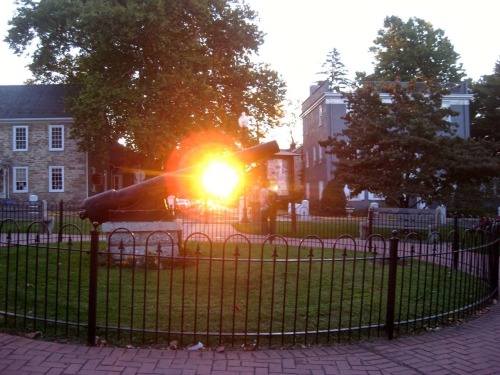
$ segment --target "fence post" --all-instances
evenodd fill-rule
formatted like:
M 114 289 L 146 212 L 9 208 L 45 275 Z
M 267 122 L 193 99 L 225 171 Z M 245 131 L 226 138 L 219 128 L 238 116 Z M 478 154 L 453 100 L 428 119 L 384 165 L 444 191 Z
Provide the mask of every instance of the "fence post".
M 370 206 L 368 212 L 368 229 L 367 227 L 368 233 L 367 233 L 369 240 L 369 251 L 372 252 L 372 239 L 371 235 L 373 234 L 373 224 L 374 214 L 374 210 L 373 206 Z
M 458 220 L 458 216 L 455 214 L 453 218 L 454 219 L 453 223 L 454 229 L 453 239 L 452 246 L 453 262 L 453 266 L 456 270 L 458 268 L 459 260 L 459 243 Z
M 97 287 L 98 265 L 99 236 L 98 223 L 94 222 L 92 231 L 91 232 L 90 259 L 89 282 L 88 316 L 87 339 L 87 346 L 95 346 L 97 313 L 96 315 L 97 303 Z
M 492 230 L 491 242 L 488 253 L 489 257 L 489 286 L 490 294 L 496 290 L 496 294 L 491 297 L 496 298 L 498 297 L 499 276 L 500 278 L 499 271 L 500 241 L 500 233 L 495 233 L 495 227 L 493 227 Z
M 58 237 L 58 241 L 59 243 L 62 242 L 62 233 L 61 229 L 63 225 L 64 215 L 64 203 L 62 199 L 61 199 L 59 203 L 59 226 Z
M 399 238 L 397 238 L 397 231 L 393 231 L 390 239 L 389 260 L 389 267 L 388 284 L 387 299 L 386 322 L 387 332 L 387 336 L 389 340 L 393 340 L 394 328 L 394 319 L 395 313 L 396 295 L 397 273 L 398 249 Z

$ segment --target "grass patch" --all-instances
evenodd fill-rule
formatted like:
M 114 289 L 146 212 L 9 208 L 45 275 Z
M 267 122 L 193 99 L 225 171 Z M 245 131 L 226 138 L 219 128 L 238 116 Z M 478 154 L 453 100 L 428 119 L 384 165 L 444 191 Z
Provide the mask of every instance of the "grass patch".
M 364 338 L 382 332 L 376 327 L 385 321 L 388 264 L 374 254 L 341 250 L 302 249 L 280 246 L 253 247 L 242 244 L 212 244 L 191 242 L 181 257 L 161 257 L 153 253 L 143 256 L 101 254 L 98 270 L 97 320 L 99 335 L 115 345 L 126 344 L 163 346 L 175 339 L 183 346 L 201 340 L 207 346 L 223 343 L 234 345 L 250 342 L 259 335 L 260 345 L 296 345 L 295 339 L 283 332 L 310 332 L 298 336 L 301 343 L 341 341 L 356 335 Z M 89 254 L 85 249 L 62 249 L 55 244 L 49 248 L 32 247 L 0 248 L 0 310 L 4 312 L 2 324 L 6 330 L 41 331 L 45 337 L 85 341 L 88 308 Z M 398 266 L 398 281 L 396 317 L 406 321 L 416 321 L 423 316 L 434 316 L 474 302 L 479 290 L 486 287 L 484 281 L 426 259 L 401 262 Z M 29 319 L 15 318 L 15 314 L 25 315 Z
M 364 220 L 360 218 L 343 218 L 342 220 L 338 220 L 327 218 L 316 221 L 302 221 L 298 220 L 296 223 L 295 232 L 292 228 L 292 224 L 290 220 L 276 222 L 276 234 L 286 237 L 299 238 L 303 238 L 309 235 L 315 235 L 323 239 L 330 238 L 335 238 L 346 234 L 355 237 L 359 237 L 359 223 Z M 239 232 L 247 234 L 262 234 L 260 224 L 251 222 L 252 223 L 233 223 L 233 227 Z
M 22 235 L 27 232 L 32 233 L 46 233 L 45 227 L 39 222 L 34 222 L 30 220 L 25 221 L 21 220 L 0 220 L 0 233 L 11 234 L 19 233 Z M 62 226 L 66 226 L 63 232 L 71 231 L 75 233 L 79 231 L 84 235 L 89 235 L 93 228 L 92 224 L 89 219 L 84 220 L 80 219 L 77 213 L 71 214 L 66 213 Z M 59 221 L 59 216 L 55 215 L 49 215 L 54 219 L 53 223 L 52 234 L 57 234 L 61 228 L 61 224 Z

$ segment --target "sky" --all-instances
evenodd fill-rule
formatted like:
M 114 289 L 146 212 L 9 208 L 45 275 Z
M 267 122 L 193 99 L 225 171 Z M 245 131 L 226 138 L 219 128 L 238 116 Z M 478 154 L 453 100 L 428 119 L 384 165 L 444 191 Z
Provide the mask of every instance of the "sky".
M 303 2 L 286 0 L 246 0 L 250 7 L 258 13 L 258 26 L 266 34 L 265 41 L 259 52 L 259 60 L 268 63 L 270 67 L 278 72 L 287 84 L 289 100 L 302 102 L 309 96 L 309 87 L 319 79 L 318 73 L 329 52 L 335 47 L 339 52 L 341 60 L 352 79 L 356 71 L 373 72 L 373 56 L 368 50 L 377 36 L 377 32 L 383 28 L 384 17 L 396 15 L 406 22 L 410 17 L 417 17 L 431 23 L 434 29 L 442 29 L 459 55 L 467 76 L 474 80 L 493 73 L 496 61 L 500 60 L 500 47 L 498 40 L 500 33 L 500 23 L 497 18 L 500 11 L 500 2 L 488 0 L 476 0 L 471 3 L 460 3 L 455 0 L 420 0 L 416 1 L 398 0 L 347 0 L 342 2 L 330 0 L 308 0 Z M 1 0 L 0 11 L 0 85 L 22 84 L 30 75 L 26 67 L 28 60 L 14 55 L 3 40 L 8 28 L 7 22 L 12 16 L 15 8 L 13 0 Z M 291 140 L 288 134 L 270 134 L 279 138 L 280 147 Z M 300 125 L 294 131 L 294 139 L 300 138 Z

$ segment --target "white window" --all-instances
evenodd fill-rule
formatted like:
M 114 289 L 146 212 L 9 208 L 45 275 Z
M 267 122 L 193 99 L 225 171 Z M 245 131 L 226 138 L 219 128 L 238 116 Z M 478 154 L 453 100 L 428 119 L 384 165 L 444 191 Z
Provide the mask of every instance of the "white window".
M 62 125 L 50 125 L 49 128 L 49 150 L 52 151 L 60 151 L 64 150 L 64 126 Z
M 318 186 L 318 198 L 321 199 L 323 194 L 324 188 L 324 181 L 319 181 Z
M 312 148 L 313 152 L 313 164 L 316 164 L 317 158 L 316 152 L 316 148 L 315 146 Z
M 320 145 L 318 150 L 319 158 L 319 162 L 321 163 L 323 160 L 323 150 L 321 146 Z
M 13 150 L 16 151 L 27 151 L 28 149 L 28 127 L 26 126 L 14 126 L 13 129 Z
M 60 166 L 49 166 L 49 192 L 64 192 L 64 167 Z
M 28 191 L 28 168 L 26 167 L 14 167 L 13 170 L 13 192 L 18 193 L 27 193 Z
M 322 126 L 323 118 L 323 111 L 321 106 L 319 106 L 318 122 L 318 126 Z

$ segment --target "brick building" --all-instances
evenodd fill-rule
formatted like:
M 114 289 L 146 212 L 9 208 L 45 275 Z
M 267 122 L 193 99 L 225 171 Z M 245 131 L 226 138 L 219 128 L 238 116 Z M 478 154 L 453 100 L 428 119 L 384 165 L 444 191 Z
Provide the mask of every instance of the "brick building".
M 302 103 L 303 137 L 303 148 L 304 184 L 305 196 L 310 202 L 312 208 L 320 208 L 320 202 L 323 191 L 328 181 L 332 179 L 333 168 L 332 161 L 333 155 L 325 154 L 323 149 L 319 146 L 318 141 L 326 140 L 328 136 L 340 133 L 345 126 L 344 120 L 341 118 L 346 115 L 347 107 L 345 100 L 340 92 L 330 92 L 329 87 L 329 82 L 325 81 L 320 85 L 310 87 L 310 96 Z M 470 135 L 470 122 L 469 105 L 472 95 L 468 91 L 466 83 L 461 83 L 453 87 L 450 94 L 443 97 L 443 106 L 448 106 L 459 114 L 450 120 L 457 124 L 457 135 L 467 139 Z M 378 197 L 368 192 L 363 192 L 358 196 L 350 199 L 349 204 L 357 208 L 367 208 L 371 202 L 380 202 L 384 197 Z M 386 101 L 391 99 L 388 94 L 380 93 L 381 99 Z

